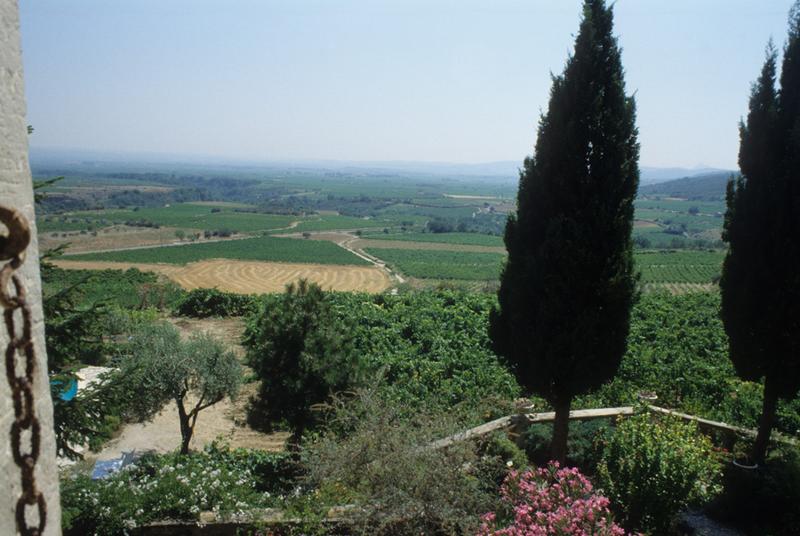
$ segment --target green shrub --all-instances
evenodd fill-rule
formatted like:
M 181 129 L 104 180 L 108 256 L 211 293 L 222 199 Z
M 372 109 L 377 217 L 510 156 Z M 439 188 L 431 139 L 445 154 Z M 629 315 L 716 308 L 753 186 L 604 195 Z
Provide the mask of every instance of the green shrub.
M 285 455 L 238 449 L 232 451 L 218 445 L 212 445 L 203 452 L 184 456 L 174 454 L 144 456 L 133 465 L 103 480 L 92 480 L 84 475 L 64 475 L 61 480 L 62 526 L 65 536 L 93 534 L 100 536 L 125 534 L 133 528 L 156 520 L 173 519 L 197 519 L 200 511 L 213 511 L 224 516 L 236 517 L 249 509 L 274 505 L 281 500 L 280 495 L 287 492 L 287 482 L 294 472 Z
M 709 439 L 699 433 L 694 423 L 684 423 L 676 418 L 663 418 L 653 421 L 648 414 L 641 414 L 617 422 L 616 431 L 605 444 L 598 470 L 599 483 L 626 528 L 659 534 L 666 532 L 676 514 L 687 506 L 705 504 L 720 491 L 721 465 Z
M 519 448 L 504 432 L 497 432 L 487 437 L 479 446 L 480 459 L 477 464 L 476 474 L 484 488 L 490 493 L 497 493 L 508 474 L 509 468 L 518 471 L 524 471 L 528 466 L 528 459 L 524 451 Z
M 175 313 L 180 316 L 202 318 L 214 316 L 222 317 L 247 315 L 255 311 L 257 298 L 253 296 L 224 292 L 217 289 L 201 289 L 190 290 L 176 305 Z
M 251 408 L 250 419 L 254 424 L 273 423 L 284 419 L 293 430 L 293 442 L 297 443 L 305 430 L 315 421 L 312 405 L 325 402 L 329 395 L 356 386 L 362 377 L 362 360 L 353 345 L 351 324 L 335 314 L 329 298 L 319 286 L 301 279 L 297 285 L 290 284 L 275 306 L 264 303 L 262 309 L 249 319 L 243 340 L 247 353 L 247 360 L 261 381 L 258 398 Z
M 360 391 L 355 399 L 345 402 L 334 401 L 335 410 L 328 428 L 316 442 L 306 444 L 303 459 L 308 472 L 307 484 L 313 489 L 324 490 L 333 504 L 355 504 L 349 515 L 354 534 L 403 536 L 425 534 L 474 534 L 478 524 L 476 513 L 493 507 L 493 497 L 475 474 L 476 465 L 480 460 L 477 445 L 468 441 L 458 442 L 447 448 L 429 448 L 430 443 L 464 429 L 464 423 L 458 421 L 448 412 L 418 412 L 412 415 L 383 398 L 377 390 Z M 330 494 L 331 489 L 339 490 L 337 494 Z

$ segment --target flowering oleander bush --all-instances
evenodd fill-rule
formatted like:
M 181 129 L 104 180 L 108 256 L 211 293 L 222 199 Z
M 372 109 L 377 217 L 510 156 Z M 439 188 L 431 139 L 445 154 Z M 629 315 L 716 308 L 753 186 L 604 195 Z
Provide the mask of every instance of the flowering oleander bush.
M 624 530 L 614 523 L 607 498 L 593 493 L 592 483 L 575 468 L 560 468 L 557 462 L 551 462 L 547 467 L 523 472 L 511 470 L 501 489 L 501 497 L 507 511 L 498 513 L 490 512 L 483 516 L 478 536 L 573 536 L 596 535 L 600 536 L 625 535 Z
M 202 453 L 180 456 L 173 454 L 160 456 L 150 455 L 143 457 L 134 464 L 103 480 L 92 480 L 86 475 L 64 476 L 61 481 L 62 523 L 65 535 L 113 535 L 126 534 L 134 528 L 155 520 L 172 519 L 197 519 L 200 511 L 212 511 L 218 514 L 235 518 L 253 508 L 270 506 L 281 500 L 280 494 L 288 490 L 292 470 L 286 455 L 240 449 L 230 450 L 214 445 Z

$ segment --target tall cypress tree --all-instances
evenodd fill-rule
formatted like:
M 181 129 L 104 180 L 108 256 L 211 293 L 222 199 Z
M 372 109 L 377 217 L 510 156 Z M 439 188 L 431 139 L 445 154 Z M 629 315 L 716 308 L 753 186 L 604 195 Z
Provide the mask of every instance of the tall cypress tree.
M 639 172 L 634 99 L 626 95 L 619 47 L 613 33 L 613 11 L 603 0 L 586 0 L 573 54 L 568 58 L 563 75 L 553 77 L 548 112 L 541 117 L 534 156 L 526 158 L 520 177 L 517 213 L 510 216 L 504 233 L 508 256 L 499 291 L 499 308 L 491 313 L 490 334 L 496 351 L 510 361 L 521 384 L 549 401 L 557 411 L 553 430 L 552 457 L 563 462 L 566 456 L 569 411 L 573 397 L 597 387 L 614 377 L 626 348 L 631 307 L 636 295 L 636 277 L 633 265 L 631 232 Z
M 764 380 L 763 408 L 752 458 L 758 463 L 764 462 L 779 399 L 794 397 L 800 388 L 800 3 L 796 3 L 790 18 L 789 37 L 784 52 L 779 93 L 776 89 L 776 52 L 770 43 L 762 71 L 751 91 L 747 121 L 740 124 L 739 179 L 728 183 L 726 215 L 723 238 L 729 245 L 721 277 L 722 317 L 729 340 L 730 357 L 739 377 L 753 381 Z

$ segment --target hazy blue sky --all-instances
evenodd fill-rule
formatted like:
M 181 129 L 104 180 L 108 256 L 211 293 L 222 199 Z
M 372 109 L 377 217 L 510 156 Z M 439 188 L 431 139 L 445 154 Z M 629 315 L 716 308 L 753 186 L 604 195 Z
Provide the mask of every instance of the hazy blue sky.
M 417 160 L 464 162 L 520 160 L 532 151 L 539 113 L 547 104 L 551 72 L 561 72 L 579 23 L 581 0 L 452 0 L 359 1 L 355 0 L 20 0 L 29 121 L 37 129 L 31 140 L 33 146 L 196 154 L 260 159 Z M 616 30 L 622 46 L 628 90 L 637 92 L 642 165 L 735 167 L 738 147 L 737 121 L 746 111 L 749 88 L 760 68 L 767 39 L 783 44 L 791 0 L 618 0 L 615 9 Z

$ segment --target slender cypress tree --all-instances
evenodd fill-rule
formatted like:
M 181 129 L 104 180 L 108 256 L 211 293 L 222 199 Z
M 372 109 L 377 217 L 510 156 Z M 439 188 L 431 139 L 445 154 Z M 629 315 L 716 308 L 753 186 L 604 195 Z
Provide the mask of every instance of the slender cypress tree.
M 762 72 L 751 91 L 747 121 L 740 124 L 739 179 L 728 183 L 726 215 L 723 238 L 729 245 L 721 277 L 722 317 L 729 340 L 730 357 L 741 379 L 756 381 L 764 380 L 763 408 L 753 454 L 755 463 L 764 463 L 779 399 L 795 397 L 800 387 L 800 3 L 796 3 L 791 13 L 789 36 L 784 52 L 779 93 L 776 89 L 776 53 L 770 42 Z
M 553 460 L 565 461 L 569 411 L 574 396 L 596 388 L 614 376 L 626 349 L 630 312 L 636 293 L 636 277 L 633 265 L 631 232 L 639 172 L 634 98 L 626 96 L 620 52 L 613 30 L 613 11 L 603 0 L 584 0 L 582 23 L 562 76 L 554 76 L 548 111 L 541 117 L 534 156 L 526 158 L 520 177 L 517 214 L 510 216 L 504 233 L 508 256 L 499 291 L 499 308 L 491 313 L 490 334 L 496 351 L 509 361 L 522 385 L 549 400 L 556 410 L 552 446 Z

